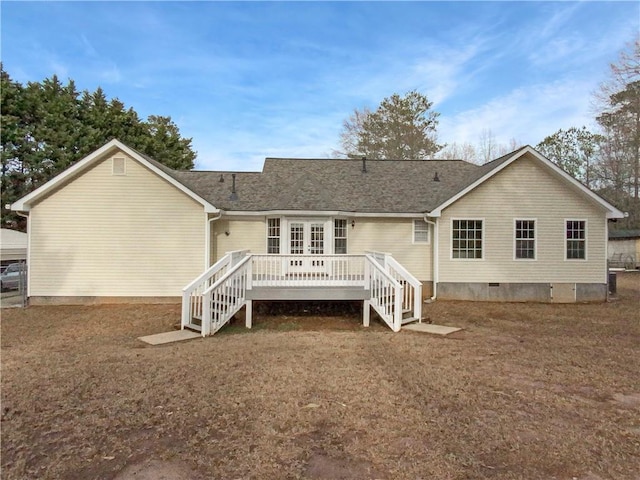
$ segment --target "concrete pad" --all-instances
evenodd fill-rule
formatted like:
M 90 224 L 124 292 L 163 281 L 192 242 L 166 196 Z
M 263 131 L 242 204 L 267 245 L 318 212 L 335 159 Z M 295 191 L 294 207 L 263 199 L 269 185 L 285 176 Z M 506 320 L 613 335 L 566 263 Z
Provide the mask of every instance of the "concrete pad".
M 425 333 L 429 333 L 439 335 L 445 335 L 462 330 L 461 328 L 445 326 L 423 323 L 416 323 L 404 326 L 401 328 L 403 329 Z
M 138 339 L 146 343 L 153 345 L 157 345 L 192 339 L 201 337 L 200 333 L 184 329 L 186 330 L 178 330 L 140 337 Z

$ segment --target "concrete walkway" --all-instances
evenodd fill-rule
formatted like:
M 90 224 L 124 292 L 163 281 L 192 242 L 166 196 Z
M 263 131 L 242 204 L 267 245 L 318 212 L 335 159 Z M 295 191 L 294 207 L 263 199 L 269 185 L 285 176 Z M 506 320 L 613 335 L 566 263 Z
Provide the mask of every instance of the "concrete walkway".
M 198 338 L 201 338 L 201 334 L 190 330 L 176 330 L 174 331 L 161 333 L 147 336 L 139 337 L 137 338 L 140 340 L 151 345 L 157 345 L 176 342 L 181 341 Z
M 446 326 L 437 325 L 425 323 L 414 323 L 402 327 L 402 329 L 424 333 L 434 334 L 443 336 L 455 332 L 462 330 L 461 328 Z

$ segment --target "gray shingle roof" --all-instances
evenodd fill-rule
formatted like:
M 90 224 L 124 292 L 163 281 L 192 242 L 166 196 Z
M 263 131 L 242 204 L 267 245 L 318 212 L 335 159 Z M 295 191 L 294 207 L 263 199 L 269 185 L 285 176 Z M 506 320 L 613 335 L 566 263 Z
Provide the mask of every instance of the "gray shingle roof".
M 510 158 L 516 152 L 512 153 L 481 166 L 458 160 L 366 160 L 366 172 L 362 172 L 362 161 L 347 159 L 313 159 L 267 158 L 262 172 L 236 172 L 236 200 L 231 200 L 232 172 L 208 171 L 175 171 L 155 163 L 166 173 L 218 208 L 227 211 L 259 211 L 288 210 L 335 211 L 369 213 L 420 213 L 429 212 Z M 434 181 L 437 172 L 439 181 Z

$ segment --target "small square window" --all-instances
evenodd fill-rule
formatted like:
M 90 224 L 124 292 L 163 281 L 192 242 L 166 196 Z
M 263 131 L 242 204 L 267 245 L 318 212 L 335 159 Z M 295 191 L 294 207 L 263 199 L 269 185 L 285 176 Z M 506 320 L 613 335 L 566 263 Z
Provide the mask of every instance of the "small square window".
M 413 220 L 413 243 L 429 243 L 429 225 L 424 220 L 420 219 L 421 220 Z

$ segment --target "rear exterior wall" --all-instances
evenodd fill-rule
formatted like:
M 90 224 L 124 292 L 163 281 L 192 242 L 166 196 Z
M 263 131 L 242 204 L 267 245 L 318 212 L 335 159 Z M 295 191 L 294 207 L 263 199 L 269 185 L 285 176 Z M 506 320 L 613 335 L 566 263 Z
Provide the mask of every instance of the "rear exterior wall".
M 606 296 L 607 221 L 603 208 L 572 187 L 538 162 L 524 156 L 444 210 L 439 222 L 439 283 L 438 298 L 553 301 L 553 286 L 557 292 L 571 290 L 564 298 L 568 300 L 604 300 Z M 483 259 L 454 259 L 452 253 L 452 229 L 454 219 L 475 219 L 483 221 Z M 566 260 L 565 220 L 586 220 L 586 260 Z M 515 259 L 515 223 L 517 219 L 535 220 L 535 260 Z
M 413 218 L 388 218 L 348 217 L 347 222 L 347 254 L 363 254 L 367 251 L 378 251 L 390 254 L 417 278 L 424 282 L 430 282 L 432 278 L 432 228 L 429 229 L 429 243 L 413 243 Z M 229 216 L 213 222 L 212 230 L 213 250 L 212 262 L 219 259 L 228 251 L 244 249 L 249 249 L 253 253 L 266 254 L 266 217 L 238 217 Z M 285 253 L 288 240 L 286 217 L 281 217 L 281 253 Z M 326 254 L 333 253 L 333 228 L 326 228 Z M 333 217 L 311 217 L 329 221 L 328 225 L 332 225 Z
M 34 301 L 72 303 L 73 298 L 82 299 L 109 298 L 113 300 L 140 297 L 159 300 L 164 297 L 179 298 L 183 287 L 203 271 L 205 259 L 205 214 L 202 206 L 172 185 L 133 159 L 126 158 L 125 175 L 112 175 L 112 157 L 126 157 L 122 154 L 115 154 L 103 160 L 32 207 L 30 214 L 30 295 Z

